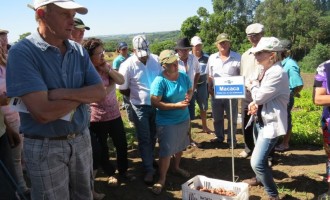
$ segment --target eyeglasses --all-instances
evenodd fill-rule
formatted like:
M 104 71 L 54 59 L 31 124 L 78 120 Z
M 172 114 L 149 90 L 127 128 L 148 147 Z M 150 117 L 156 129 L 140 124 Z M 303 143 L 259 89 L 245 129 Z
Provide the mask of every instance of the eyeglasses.
M 95 55 L 100 56 L 105 54 L 105 50 L 104 50 L 101 52 L 92 54 Z

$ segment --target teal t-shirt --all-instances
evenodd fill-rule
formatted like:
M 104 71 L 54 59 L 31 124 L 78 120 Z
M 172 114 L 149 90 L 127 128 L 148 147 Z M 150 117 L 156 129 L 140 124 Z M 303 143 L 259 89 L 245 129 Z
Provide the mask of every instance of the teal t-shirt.
M 289 84 L 290 91 L 293 91 L 293 89 L 299 86 L 301 86 L 303 85 L 303 81 L 301 76 L 300 73 L 300 69 L 298 65 L 292 58 L 288 57 L 282 61 L 282 65 L 285 72 L 288 74 Z
M 170 103 L 176 103 L 184 100 L 185 96 L 188 91 L 192 86 L 191 82 L 189 78 L 185 73 L 179 72 L 179 76 L 176 81 L 172 81 L 165 78 L 162 74 L 156 77 L 151 86 L 151 95 L 158 96 L 162 96 L 161 102 Z M 180 123 L 189 119 L 189 111 L 187 106 L 185 109 L 180 109 L 162 110 L 157 108 L 156 113 L 156 125 L 172 125 Z
M 118 70 L 119 70 L 119 68 L 122 62 L 123 63 L 129 56 L 129 54 L 127 58 L 123 57 L 125 56 L 119 55 L 113 60 L 113 66 L 112 64 L 113 69 Z

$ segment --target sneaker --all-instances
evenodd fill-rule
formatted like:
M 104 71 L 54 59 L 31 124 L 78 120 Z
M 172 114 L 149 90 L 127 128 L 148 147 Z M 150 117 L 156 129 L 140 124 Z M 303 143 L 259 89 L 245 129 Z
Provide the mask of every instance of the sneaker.
M 255 178 L 257 177 L 253 177 L 253 178 L 243 180 L 242 182 L 246 183 L 250 186 L 258 186 L 263 184 Z
M 242 151 L 241 153 L 240 151 L 239 157 L 244 158 L 248 158 L 249 156 L 249 154 L 244 151 Z

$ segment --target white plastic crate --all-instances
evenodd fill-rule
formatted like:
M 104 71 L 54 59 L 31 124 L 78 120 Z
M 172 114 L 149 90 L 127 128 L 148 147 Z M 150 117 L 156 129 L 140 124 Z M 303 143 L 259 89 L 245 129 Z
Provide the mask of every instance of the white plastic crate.
M 185 200 L 249 200 L 248 184 L 246 183 L 241 182 L 237 183 L 215 179 L 209 178 L 205 176 L 199 175 L 197 175 L 186 182 L 186 183 L 182 184 L 182 199 Z M 211 187 L 212 188 L 222 188 L 226 190 L 230 190 L 235 192 L 237 194 L 234 196 L 224 196 L 216 194 L 200 191 L 195 188 L 200 187 L 206 187 L 207 185 Z

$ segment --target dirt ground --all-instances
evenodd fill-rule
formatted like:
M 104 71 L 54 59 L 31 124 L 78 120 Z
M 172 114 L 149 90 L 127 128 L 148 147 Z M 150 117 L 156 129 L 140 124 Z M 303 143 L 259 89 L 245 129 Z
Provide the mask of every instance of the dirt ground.
M 322 147 L 310 146 L 306 145 L 302 146 L 297 146 L 291 145 L 290 150 L 284 153 L 276 153 L 273 169 L 273 175 L 282 199 L 287 200 L 298 200 L 317 199 L 317 196 L 323 193 L 327 190 L 327 183 L 322 181 L 320 177 L 325 175 L 325 162 L 326 158 Z M 193 138 L 202 144 L 201 148 L 192 147 L 187 149 L 184 153 L 181 164 L 182 168 L 186 169 L 191 173 L 191 177 L 198 175 L 204 175 L 208 177 L 229 181 L 232 181 L 232 153 L 227 144 L 215 144 L 208 141 L 215 136 L 204 133 L 201 133 L 201 128 L 200 119 L 195 119 L 192 124 Z M 97 192 L 107 193 L 105 199 L 118 200 L 145 200 L 158 199 L 162 200 L 169 199 L 182 199 L 181 185 L 189 179 L 179 177 L 171 173 L 168 173 L 166 185 L 164 190 L 158 197 L 151 192 L 151 186 L 146 185 L 142 180 L 143 176 L 142 172 L 141 163 L 137 149 L 129 149 L 130 172 L 136 176 L 136 180 L 123 182 L 117 187 L 109 187 L 106 183 L 106 178 L 102 172 L 99 173 L 95 183 Z M 252 178 L 254 174 L 250 166 L 250 158 L 247 159 L 239 158 L 238 155 L 244 148 L 244 144 L 240 125 L 237 136 L 238 144 L 234 151 L 234 171 L 238 183 L 247 178 Z M 250 200 L 268 199 L 263 187 L 258 186 L 249 188 Z M 305 75 L 304 79 L 306 87 L 310 87 L 313 81 L 313 75 Z M 213 131 L 213 123 L 210 111 L 208 114 L 208 125 Z

